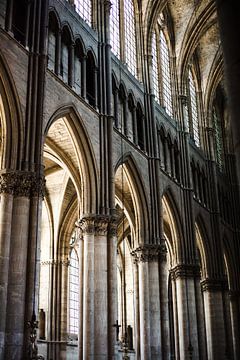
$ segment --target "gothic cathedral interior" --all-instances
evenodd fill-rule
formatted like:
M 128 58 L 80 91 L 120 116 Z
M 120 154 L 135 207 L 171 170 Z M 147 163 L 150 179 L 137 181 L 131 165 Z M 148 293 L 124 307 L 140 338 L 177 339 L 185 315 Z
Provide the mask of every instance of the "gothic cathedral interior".
M 239 191 L 240 169 L 240 1 L 234 0 L 0 0 L 0 360 L 213 360 L 240 360 L 240 210 Z

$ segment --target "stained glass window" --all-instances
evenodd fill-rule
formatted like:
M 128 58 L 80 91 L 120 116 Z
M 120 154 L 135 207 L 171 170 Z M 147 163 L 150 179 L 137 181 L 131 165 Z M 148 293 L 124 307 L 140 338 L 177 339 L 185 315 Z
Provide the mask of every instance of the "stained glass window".
M 79 327 L 78 323 L 79 319 L 78 317 L 79 309 L 79 268 L 78 257 L 75 249 L 73 248 L 71 251 L 70 256 L 69 277 L 69 333 L 74 334 L 78 334 L 78 327 Z
M 153 33 L 152 42 L 152 73 L 153 91 L 157 102 L 161 101 L 160 100 L 159 95 L 159 88 L 158 69 L 158 62 L 157 51 L 156 32 Z

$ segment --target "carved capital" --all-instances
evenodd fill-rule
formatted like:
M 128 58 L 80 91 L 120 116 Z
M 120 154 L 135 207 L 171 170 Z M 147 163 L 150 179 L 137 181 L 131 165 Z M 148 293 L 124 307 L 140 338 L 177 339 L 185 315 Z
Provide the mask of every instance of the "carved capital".
M 106 235 L 108 231 L 108 227 L 110 219 L 109 216 L 97 216 L 95 220 L 95 234 L 98 235 Z
M 113 237 L 113 236 L 117 236 L 117 231 L 118 227 L 119 217 L 116 213 L 115 215 L 113 215 L 110 219 L 108 231 L 108 234 Z
M 4 193 L 11 194 L 13 195 L 15 186 L 15 177 L 13 172 L 10 172 L 6 173 L 1 173 L 0 176 L 0 193 Z
M 160 244 L 146 244 L 144 245 L 139 247 L 132 251 L 131 254 L 134 258 L 135 262 L 148 262 L 159 261 L 161 258 L 166 256 L 166 248 L 164 244 L 158 245 Z
M 170 272 L 172 279 L 176 280 L 178 278 L 200 278 L 200 269 L 199 265 L 189 264 L 180 264 L 171 269 Z
M 40 195 L 42 196 L 44 195 L 45 181 L 43 176 L 38 176 L 34 173 L 30 172 L 18 171 L 14 172 L 13 170 L 8 172 L 0 172 L 0 193 L 6 193 L 11 194 L 17 197 L 28 197 Z
M 90 216 L 85 216 L 80 220 L 78 224 L 80 228 L 81 229 L 83 234 L 95 234 L 95 216 L 93 215 L 88 215 Z
M 201 285 L 202 291 L 206 291 L 213 292 L 223 291 L 227 289 L 227 283 L 226 279 L 212 279 L 208 278 L 201 281 Z

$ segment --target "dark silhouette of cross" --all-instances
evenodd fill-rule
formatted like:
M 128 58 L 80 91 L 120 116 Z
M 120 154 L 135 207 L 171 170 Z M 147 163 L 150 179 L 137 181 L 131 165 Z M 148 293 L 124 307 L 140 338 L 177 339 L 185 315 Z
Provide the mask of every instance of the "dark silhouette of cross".
M 119 341 L 119 328 L 122 326 L 118 324 L 118 320 L 116 320 L 116 323 L 112 326 L 116 328 L 116 340 Z

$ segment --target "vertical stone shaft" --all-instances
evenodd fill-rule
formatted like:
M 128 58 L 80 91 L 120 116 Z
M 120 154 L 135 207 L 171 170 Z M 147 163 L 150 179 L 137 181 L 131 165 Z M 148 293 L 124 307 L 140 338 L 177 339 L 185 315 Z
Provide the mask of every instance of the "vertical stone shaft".
M 8 281 L 9 259 L 10 247 L 11 225 L 12 214 L 13 196 L 7 193 L 2 193 L 0 197 L 0 269 L 1 267 L 0 276 L 0 330 L 0 360 L 4 360 L 4 352 L 5 332 L 6 318 L 7 296 Z
M 221 360 L 226 359 L 226 337 L 224 319 L 223 299 L 223 295 L 220 284 L 210 283 L 207 280 L 202 283 L 203 288 L 205 316 L 206 326 L 207 350 L 208 359 L 216 359 Z
M 27 260 L 28 234 L 29 210 L 29 206 L 30 200 L 26 197 L 21 196 L 14 199 L 12 221 L 14 228 L 12 226 L 10 255 L 11 261 L 11 266 L 9 267 L 8 286 L 7 314 L 8 318 L 6 325 L 5 359 L 14 360 L 21 359 L 23 355 L 23 350 L 24 332 L 25 328 L 24 324 L 25 314 L 25 296 L 26 282 Z

